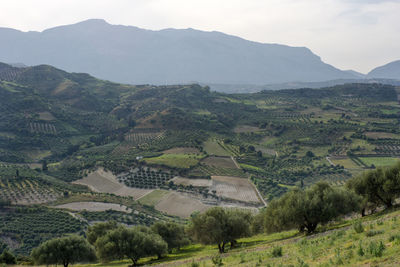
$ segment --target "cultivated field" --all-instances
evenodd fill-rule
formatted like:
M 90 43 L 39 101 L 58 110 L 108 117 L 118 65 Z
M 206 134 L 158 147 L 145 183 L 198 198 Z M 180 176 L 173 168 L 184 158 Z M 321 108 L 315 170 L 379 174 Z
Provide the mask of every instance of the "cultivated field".
M 112 203 L 96 202 L 73 202 L 71 203 L 64 204 L 60 205 L 54 207 L 58 208 L 72 210 L 77 211 L 81 211 L 85 210 L 95 212 L 102 211 L 111 210 L 129 213 L 133 210 L 123 205 L 116 204 Z
M 371 166 L 372 164 L 376 167 L 386 166 L 390 166 L 395 164 L 400 161 L 400 158 L 386 157 L 360 157 L 359 159 L 365 164 L 368 166 Z
M 209 166 L 220 167 L 224 168 L 228 168 L 237 169 L 237 167 L 231 157 L 219 157 L 211 156 L 206 158 L 201 162 L 206 164 Z
M 397 135 L 392 133 L 382 132 L 366 132 L 365 134 L 368 138 L 377 139 L 397 139 L 400 137 Z
M 47 121 L 51 121 L 55 120 L 55 117 L 49 112 L 39 112 L 38 115 L 39 115 L 39 119 L 42 120 Z
M 210 179 L 191 179 L 179 177 L 176 177 L 171 180 L 177 185 L 189 186 L 191 185 L 195 187 L 211 187 L 212 185 L 212 180 Z
M 148 164 L 163 165 L 163 166 L 180 168 L 187 169 L 198 164 L 199 160 L 201 160 L 202 156 L 197 155 L 193 154 L 164 154 L 158 157 L 149 158 L 145 158 L 144 161 Z
M 18 179 L 14 178 L 0 178 L 0 198 L 4 199 L 9 200 L 14 204 L 24 205 L 39 204 L 53 201 L 61 196 L 61 192 L 55 188 L 52 187 L 44 183 L 40 180 L 33 178 L 22 178 Z
M 198 211 L 202 212 L 206 210 L 212 206 L 203 204 L 200 200 L 195 199 L 180 193 L 175 192 L 171 192 L 163 197 L 155 206 L 156 209 L 162 212 L 172 215 L 178 216 L 184 218 L 189 217 L 193 212 Z
M 248 133 L 261 131 L 261 129 L 257 127 L 244 125 L 241 125 L 234 128 L 234 130 L 235 133 Z
M 218 156 L 230 156 L 230 153 L 220 146 L 218 142 L 216 140 L 210 139 L 205 142 L 204 143 L 204 149 L 208 154 Z
M 235 177 L 223 176 L 212 176 L 213 183 L 212 190 L 215 190 L 217 195 L 220 196 L 231 199 L 236 200 L 247 202 L 252 202 L 259 203 L 260 200 L 256 191 L 254 187 L 248 179 Z
M 130 196 L 137 199 L 151 192 L 153 190 L 146 189 L 132 188 L 128 187 L 123 184 L 119 183 L 115 175 L 101 168 L 91 173 L 86 177 L 72 183 L 87 185 L 92 191 L 104 193 L 111 193 L 116 195 L 125 196 Z
M 147 194 L 138 200 L 141 204 L 149 206 L 154 206 L 158 203 L 159 203 L 162 198 L 170 193 L 169 191 L 165 190 L 155 189 L 157 190 L 154 190 L 148 194 Z
M 197 148 L 191 147 L 177 147 L 175 148 L 169 149 L 162 152 L 164 154 L 199 154 L 200 152 Z

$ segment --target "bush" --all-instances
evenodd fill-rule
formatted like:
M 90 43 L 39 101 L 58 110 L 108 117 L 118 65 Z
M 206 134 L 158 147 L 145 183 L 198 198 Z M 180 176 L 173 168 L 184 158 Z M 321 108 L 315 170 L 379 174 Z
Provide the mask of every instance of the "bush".
M 221 256 L 218 254 L 214 256 L 211 259 L 211 260 L 215 267 L 216 266 L 222 266 L 223 264 Z
M 272 250 L 271 255 L 274 257 L 282 257 L 283 253 L 281 252 L 283 251 L 282 247 L 278 246 L 280 247 L 274 247 Z
M 378 244 L 374 241 L 369 244 L 368 252 L 373 256 L 377 257 L 381 257 L 383 255 L 383 251 L 384 251 L 386 247 L 385 246 L 380 240 L 379 244 Z
M 366 232 L 366 236 L 369 237 L 370 237 L 377 235 L 382 234 L 385 232 L 382 230 L 370 230 Z
M 16 259 L 14 255 L 7 250 L 4 250 L 0 256 L 0 263 L 9 264 L 16 264 Z
M 364 228 L 362 223 L 361 222 L 357 222 L 353 224 L 353 228 L 356 233 L 360 233 L 364 232 Z

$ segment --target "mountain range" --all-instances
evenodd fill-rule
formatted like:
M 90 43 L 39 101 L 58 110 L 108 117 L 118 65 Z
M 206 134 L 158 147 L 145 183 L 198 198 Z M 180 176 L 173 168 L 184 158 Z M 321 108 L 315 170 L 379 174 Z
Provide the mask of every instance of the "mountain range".
M 212 85 L 215 89 L 234 87 L 234 91 L 244 91 L 235 87 L 246 88 L 270 85 L 274 88 L 297 88 L 291 84 L 313 83 L 370 78 L 381 78 L 400 79 L 400 60 L 375 69 L 366 75 L 350 70 L 343 71 L 323 62 L 321 58 L 305 47 L 291 47 L 286 45 L 258 43 L 216 31 L 208 32 L 191 29 L 167 29 L 156 31 L 142 29 L 132 26 L 112 25 L 101 19 L 92 19 L 75 24 L 57 27 L 38 32 L 24 32 L 8 28 L 0 28 L 0 61 L 5 62 L 30 65 L 48 64 L 72 72 L 85 72 L 100 78 L 116 82 L 135 84 L 174 84 L 197 83 Z
M 0 62 L 19 62 L 29 65 L 48 64 L 73 72 L 86 72 L 103 79 L 120 82 L 136 84 L 168 84 L 196 82 L 218 84 L 255 84 L 259 85 L 275 83 L 294 82 L 314 82 L 338 79 L 347 79 L 358 78 L 355 73 L 340 70 L 321 61 L 320 57 L 312 53 L 307 47 L 293 47 L 276 44 L 267 44 L 254 42 L 219 32 L 208 32 L 191 29 L 168 29 L 157 31 L 146 30 L 131 26 L 111 25 L 103 20 L 93 19 L 70 25 L 57 27 L 38 32 L 24 32 L 7 28 L 0 28 Z

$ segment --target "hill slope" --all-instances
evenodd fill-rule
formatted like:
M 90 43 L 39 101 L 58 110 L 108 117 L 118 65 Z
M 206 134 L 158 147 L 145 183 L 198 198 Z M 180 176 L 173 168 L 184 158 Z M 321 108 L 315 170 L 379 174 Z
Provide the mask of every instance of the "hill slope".
M 376 68 L 369 72 L 367 76 L 369 78 L 377 78 L 396 79 L 400 79 L 400 60 L 397 60 Z
M 129 26 L 111 25 L 102 20 L 89 20 L 75 24 L 53 28 L 40 32 L 23 32 L 6 28 L 0 28 L 0 61 L 7 62 L 22 62 L 29 65 L 48 64 L 74 72 L 87 72 L 101 78 L 120 82 L 138 84 L 163 84 L 197 82 L 220 84 L 266 84 L 299 81 L 313 82 L 337 79 L 347 79 L 358 78 L 353 73 L 342 71 L 322 62 L 320 58 L 304 47 L 292 47 L 275 44 L 266 44 L 248 41 L 237 37 L 218 32 L 207 32 L 191 29 L 168 29 L 157 31 L 151 31 Z

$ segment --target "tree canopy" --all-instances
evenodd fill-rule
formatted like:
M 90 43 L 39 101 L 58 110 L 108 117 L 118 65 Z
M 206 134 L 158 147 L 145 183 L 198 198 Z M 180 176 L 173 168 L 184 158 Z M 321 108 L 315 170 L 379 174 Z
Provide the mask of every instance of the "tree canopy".
M 156 223 L 152 225 L 151 229 L 156 233 L 160 235 L 164 241 L 166 241 L 168 245 L 168 250 L 171 251 L 175 248 L 179 249 L 179 248 L 188 244 L 189 244 L 189 240 L 185 232 L 185 230 L 183 226 L 172 222 L 156 222 Z
M 34 260 L 36 264 L 61 264 L 66 267 L 70 264 L 73 264 L 79 262 L 83 262 L 92 261 L 96 259 L 95 252 L 93 248 L 84 238 L 74 235 L 72 236 L 52 239 L 47 241 L 43 243 L 38 247 L 32 250 L 31 256 Z
M 395 199 L 400 196 L 400 162 L 395 165 L 391 167 L 387 168 L 380 168 L 366 172 L 359 176 L 353 178 L 348 181 L 347 186 L 355 192 L 364 198 L 364 210 L 367 204 L 371 204 L 375 206 L 381 205 L 385 205 L 387 207 L 391 207 L 393 204 Z
M 136 266 L 139 259 L 143 257 L 155 255 L 159 256 L 167 252 L 167 244 L 159 235 L 154 233 L 150 230 L 145 230 L 144 227 L 137 227 L 127 228 L 123 226 L 119 226 L 118 228 L 109 231 L 103 236 L 97 239 L 95 246 L 100 259 L 105 262 L 116 259 L 122 259 L 125 257 L 129 258 L 133 263 Z
M 268 232 L 275 232 L 290 229 L 297 228 L 301 231 L 306 231 L 310 233 L 314 232 L 318 224 L 326 223 L 340 216 L 358 209 L 360 198 L 354 193 L 344 189 L 331 187 L 328 183 L 320 182 L 305 190 L 297 189 L 290 191 L 278 199 L 270 202 L 264 213 L 264 229 Z
M 251 212 L 240 210 L 228 210 L 218 207 L 210 209 L 203 214 L 197 214 L 191 218 L 191 223 L 189 230 L 195 240 L 204 244 L 218 244 L 219 252 L 221 253 L 225 252 L 225 245 L 230 242 L 232 246 L 238 238 L 248 236 L 251 234 L 250 228 L 252 217 Z
M 93 245 L 94 245 L 98 238 L 103 236 L 109 231 L 117 228 L 118 226 L 118 224 L 114 221 L 107 221 L 109 222 L 105 222 L 97 223 L 93 225 L 88 227 L 88 229 L 86 233 L 88 242 Z

